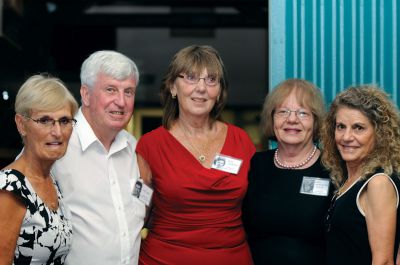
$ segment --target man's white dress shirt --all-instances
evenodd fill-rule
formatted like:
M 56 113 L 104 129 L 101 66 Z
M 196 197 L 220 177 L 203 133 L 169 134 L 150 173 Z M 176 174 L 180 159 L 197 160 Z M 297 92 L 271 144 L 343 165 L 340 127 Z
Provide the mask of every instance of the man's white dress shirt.
M 72 214 L 73 234 L 73 243 L 65 263 L 67 265 L 122 265 L 126 264 L 137 265 L 140 246 L 140 232 L 145 214 L 145 205 L 135 197 L 131 195 L 135 184 L 139 176 L 135 151 L 136 141 L 134 137 L 124 130 L 118 133 L 108 152 L 96 136 L 80 110 L 76 116 L 77 122 L 70 139 L 66 155 L 54 164 L 52 173 Z

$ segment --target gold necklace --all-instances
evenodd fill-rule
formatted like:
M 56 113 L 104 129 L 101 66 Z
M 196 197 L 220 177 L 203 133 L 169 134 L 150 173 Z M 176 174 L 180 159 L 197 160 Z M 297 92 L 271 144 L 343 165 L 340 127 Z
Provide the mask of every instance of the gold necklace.
M 181 130 L 185 138 L 191 147 L 199 154 L 197 158 L 200 162 L 201 163 L 203 164 L 206 160 L 205 152 L 200 152 L 198 148 L 192 144 L 192 142 L 190 140 L 188 134 L 187 136 L 187 131 L 185 127 L 180 124 L 182 123 L 179 123 L 179 127 Z M 207 148 L 204 147 L 207 146 L 208 142 L 208 139 L 206 143 L 203 147 L 202 149 L 203 151 Z

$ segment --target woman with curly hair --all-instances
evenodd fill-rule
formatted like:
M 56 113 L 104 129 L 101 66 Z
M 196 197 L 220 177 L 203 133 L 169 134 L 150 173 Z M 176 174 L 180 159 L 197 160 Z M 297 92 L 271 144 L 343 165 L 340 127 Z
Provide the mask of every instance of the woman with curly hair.
M 351 87 L 337 95 L 332 104 L 323 125 L 321 138 L 323 146 L 322 162 L 330 171 L 331 178 L 337 189 L 327 216 L 326 225 L 327 249 L 327 264 L 394 264 L 397 254 L 400 233 L 398 211 L 400 181 L 398 177 L 400 170 L 400 123 L 399 112 L 386 93 L 377 87 L 367 86 Z

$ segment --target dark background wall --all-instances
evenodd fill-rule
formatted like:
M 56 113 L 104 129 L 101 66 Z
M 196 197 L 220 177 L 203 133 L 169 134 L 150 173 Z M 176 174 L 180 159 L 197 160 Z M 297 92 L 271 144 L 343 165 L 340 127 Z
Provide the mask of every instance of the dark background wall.
M 259 110 L 267 90 L 267 82 L 267 42 L 268 29 L 267 0 L 148 0 L 128 1 L 106 0 L 0 0 L 0 168 L 13 159 L 21 147 L 21 141 L 15 128 L 13 107 L 16 91 L 29 75 L 46 72 L 63 79 L 79 101 L 79 72 L 81 63 L 92 52 L 102 49 L 110 49 L 117 50 L 132 58 L 138 64 L 141 74 L 141 82 L 139 86 L 136 101 L 136 109 L 152 107 L 159 107 L 158 91 L 161 79 L 173 54 L 183 47 L 193 44 L 213 45 L 220 52 L 228 70 L 230 85 L 227 109 L 237 112 L 244 110 Z

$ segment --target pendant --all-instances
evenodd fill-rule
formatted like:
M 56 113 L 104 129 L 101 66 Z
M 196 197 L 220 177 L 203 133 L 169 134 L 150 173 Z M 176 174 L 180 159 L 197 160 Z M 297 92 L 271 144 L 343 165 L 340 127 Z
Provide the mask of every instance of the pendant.
M 198 159 L 201 163 L 205 163 L 204 162 L 206 158 L 205 155 L 200 155 L 198 158 Z

